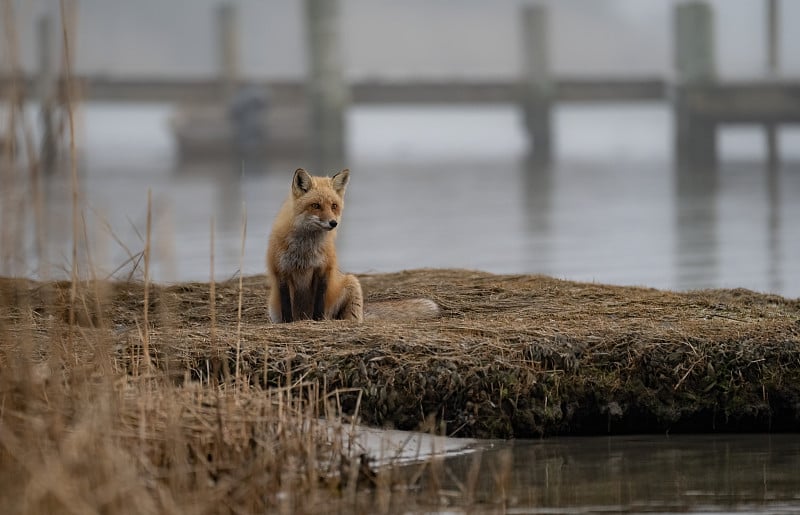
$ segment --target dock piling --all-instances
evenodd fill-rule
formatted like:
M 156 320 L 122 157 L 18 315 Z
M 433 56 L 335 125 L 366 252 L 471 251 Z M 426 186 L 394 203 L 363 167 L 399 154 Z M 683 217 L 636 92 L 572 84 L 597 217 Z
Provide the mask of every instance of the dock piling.
M 238 27 L 238 18 L 236 8 L 232 3 L 223 3 L 218 7 L 217 14 L 218 40 L 219 72 L 219 77 L 223 98 L 229 100 L 234 96 L 239 74 Z
M 51 175 L 54 171 L 58 149 L 58 144 L 54 119 L 56 107 L 56 82 L 54 70 L 54 38 L 54 28 L 51 14 L 42 14 L 37 23 L 38 61 L 38 73 L 36 79 L 36 87 L 40 108 L 40 117 L 42 125 L 42 133 L 40 145 L 40 160 L 42 169 L 45 175 Z
M 344 116 L 349 103 L 349 90 L 345 82 L 340 47 L 339 8 L 339 0 L 305 0 L 305 15 L 307 35 L 308 74 L 307 81 L 307 92 L 310 111 L 309 136 L 310 142 L 310 156 L 313 167 L 319 173 L 327 173 L 344 165 L 345 156 L 344 123 Z
M 553 141 L 552 135 L 551 108 L 555 89 L 551 78 L 548 39 L 548 13 L 545 7 L 540 5 L 531 5 L 522 8 L 523 71 L 522 101 L 525 121 L 529 136 L 532 140 L 533 158 L 540 163 L 551 162 Z
M 779 70 L 779 6 L 777 0 L 767 0 L 767 11 L 766 15 L 767 25 L 766 29 L 767 45 L 767 60 L 768 74 L 773 81 L 777 78 Z M 778 140 L 777 136 L 778 128 L 776 124 L 771 123 L 765 125 L 766 146 L 768 165 L 772 167 L 776 166 L 778 162 L 779 156 Z
M 689 2 L 676 6 L 674 25 L 675 51 L 675 64 L 677 75 L 675 106 L 675 151 L 678 162 L 685 164 L 689 162 L 704 165 L 714 164 L 717 158 L 716 121 L 702 116 L 693 108 L 695 103 L 702 103 L 704 95 L 709 94 L 705 87 L 713 84 L 716 79 L 714 51 L 713 12 L 711 6 L 703 2 Z

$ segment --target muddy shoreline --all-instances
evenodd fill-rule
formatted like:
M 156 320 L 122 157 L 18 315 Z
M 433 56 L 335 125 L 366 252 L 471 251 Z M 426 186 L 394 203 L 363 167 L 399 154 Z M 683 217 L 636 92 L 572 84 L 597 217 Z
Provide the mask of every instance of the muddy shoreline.
M 738 289 L 679 293 L 650 289 L 579 283 L 531 275 L 499 275 L 463 270 L 421 270 L 360 276 L 367 301 L 426 296 L 440 304 L 442 317 L 419 322 L 372 320 L 360 325 L 331 321 L 270 324 L 266 309 L 267 285 L 263 275 L 244 278 L 239 317 L 239 280 L 216 283 L 213 311 L 207 282 L 149 286 L 149 351 L 153 364 L 180 384 L 240 381 L 251 385 L 285 386 L 301 382 L 318 384 L 323 392 L 339 390 L 337 405 L 346 415 L 355 413 L 364 425 L 406 430 L 431 430 L 451 436 L 498 438 L 666 432 L 800 431 L 800 301 Z M 111 342 L 117 365 L 132 372 L 142 365 L 143 283 L 82 283 L 70 316 L 70 284 L 0 279 L 2 332 L 29 331 L 35 355 L 45 363 L 54 332 L 65 333 L 71 316 L 78 334 L 75 353 L 92 352 L 91 345 L 80 345 L 95 338 Z

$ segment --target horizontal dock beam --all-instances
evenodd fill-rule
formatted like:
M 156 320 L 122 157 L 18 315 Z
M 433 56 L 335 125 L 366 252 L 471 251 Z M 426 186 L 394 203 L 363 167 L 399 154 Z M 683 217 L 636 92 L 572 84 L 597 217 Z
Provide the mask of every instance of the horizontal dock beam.
M 680 90 L 683 106 L 696 117 L 701 117 L 717 123 L 749 123 L 753 124 L 784 123 L 800 123 L 800 82 L 791 83 L 777 82 L 729 83 L 717 85 L 686 86 Z
M 362 104 L 433 103 L 479 104 L 484 103 L 519 103 L 522 99 L 522 84 L 516 81 L 479 81 L 433 80 L 389 81 L 365 80 L 350 84 L 353 102 Z M 210 79 L 123 79 L 98 76 L 77 78 L 75 91 L 79 92 L 79 97 L 86 101 L 216 103 L 223 99 L 226 86 L 223 81 Z M 594 79 L 569 78 L 555 81 L 555 101 L 587 102 L 646 101 L 665 100 L 668 96 L 668 84 L 664 79 L 656 78 L 628 79 L 600 78 Z M 269 89 L 271 101 L 278 103 L 305 102 L 305 84 L 301 81 L 271 81 L 251 84 Z M 0 95 L 7 98 L 13 79 L 0 76 Z M 26 92 L 36 91 L 34 79 L 28 79 L 23 82 Z
M 553 102 L 591 102 L 672 101 L 678 92 L 688 108 L 696 114 L 713 118 L 722 123 L 754 123 L 800 121 L 800 81 L 741 81 L 678 87 L 658 78 L 628 79 L 574 79 L 555 80 Z M 519 82 L 503 81 L 362 81 L 351 84 L 352 101 L 357 104 L 457 104 L 520 103 L 523 99 L 523 87 Z M 76 78 L 76 94 L 83 101 L 115 102 L 220 103 L 226 87 L 221 81 L 198 79 L 115 79 L 103 77 Z M 273 81 L 247 84 L 261 85 L 269 91 L 270 101 L 275 104 L 297 104 L 306 102 L 306 87 L 302 81 Z M 10 77 L 0 77 L 0 101 L 9 97 L 13 81 Z M 36 91 L 34 79 L 27 79 L 21 83 L 27 93 Z
M 688 107 L 697 114 L 714 118 L 720 122 L 762 123 L 767 122 L 800 121 L 800 81 L 741 81 L 678 87 L 658 78 L 628 79 L 575 79 L 555 80 L 553 102 L 594 102 L 671 101 L 679 91 Z M 520 103 L 523 99 L 523 88 L 520 83 L 508 81 L 415 81 L 360 81 L 350 85 L 353 102 L 359 104 L 459 104 Z M 226 87 L 221 81 L 198 79 L 119 79 L 94 77 L 76 79 L 76 94 L 83 101 L 115 102 L 220 103 Z M 261 85 L 269 91 L 271 102 L 277 104 L 297 104 L 306 102 L 306 87 L 302 81 L 273 81 L 247 84 Z M 0 77 L 0 101 L 9 98 L 13 80 L 8 77 Z M 36 92 L 34 79 L 26 79 L 22 84 L 26 92 Z

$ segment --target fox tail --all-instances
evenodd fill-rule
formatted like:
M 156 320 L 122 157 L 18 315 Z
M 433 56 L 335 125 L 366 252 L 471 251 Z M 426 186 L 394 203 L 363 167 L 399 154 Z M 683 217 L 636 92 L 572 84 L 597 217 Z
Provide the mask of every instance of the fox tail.
M 364 308 L 364 320 L 412 320 L 431 319 L 440 316 L 440 310 L 438 305 L 432 300 L 425 298 L 411 298 L 413 299 L 378 301 L 365 303 Z

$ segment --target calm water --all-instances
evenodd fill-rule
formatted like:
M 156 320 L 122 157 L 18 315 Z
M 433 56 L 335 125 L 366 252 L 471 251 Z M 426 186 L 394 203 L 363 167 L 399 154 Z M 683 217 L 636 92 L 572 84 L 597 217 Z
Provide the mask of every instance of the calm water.
M 561 107 L 556 112 L 557 162 L 548 170 L 531 166 L 526 159 L 524 132 L 519 114 L 512 107 L 450 108 L 358 108 L 349 115 L 351 185 L 339 242 L 341 267 L 353 272 L 388 271 L 421 267 L 465 267 L 501 273 L 542 273 L 568 279 L 669 288 L 742 287 L 800 297 L 800 164 L 800 131 L 787 129 L 780 134 L 784 156 L 795 161 L 768 172 L 763 164 L 763 141 L 757 129 L 737 128 L 722 133 L 723 164 L 716 170 L 677 171 L 671 162 L 671 115 L 664 105 Z M 144 246 L 147 189 L 151 188 L 154 200 L 153 251 L 156 280 L 206 280 L 209 276 L 211 217 L 215 223 L 215 270 L 218 278 L 232 277 L 239 269 L 243 204 L 247 210 L 247 234 L 243 269 L 246 274 L 261 273 L 270 223 L 287 192 L 292 171 L 304 162 L 262 164 L 218 162 L 183 164 L 175 159 L 167 123 L 170 112 L 165 106 L 95 105 L 85 109 L 81 133 L 84 144 L 81 184 L 88 204 L 87 217 L 95 264 L 109 273 Z M 48 186 L 50 261 L 57 266 L 67 262 L 71 234 L 68 185 L 58 179 Z M 31 255 L 34 246 L 30 239 L 24 248 Z
M 752 435 L 564 438 L 539 441 L 520 441 L 499 444 L 496 448 L 449 459 L 447 463 L 456 478 L 463 483 L 468 476 L 468 470 L 477 463 L 481 471 L 475 484 L 474 497 L 478 507 L 492 508 L 504 486 L 508 503 L 507 513 L 683 513 L 687 512 L 720 513 L 800 513 L 800 438 L 796 435 Z M 453 482 L 454 500 L 461 491 Z

